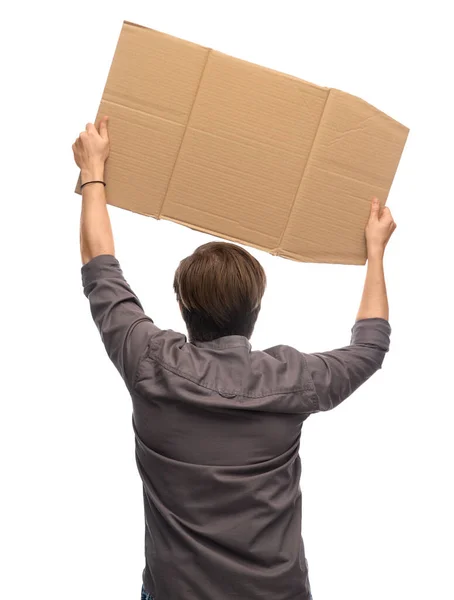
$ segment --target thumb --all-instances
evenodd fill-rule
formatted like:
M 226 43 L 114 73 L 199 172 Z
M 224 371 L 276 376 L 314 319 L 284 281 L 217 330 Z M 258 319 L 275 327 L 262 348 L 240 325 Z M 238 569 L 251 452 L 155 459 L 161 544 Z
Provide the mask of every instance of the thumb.
M 99 127 L 99 132 L 100 136 L 104 139 L 108 139 L 108 131 L 107 127 L 108 117 L 104 116 L 100 122 Z
M 372 199 L 370 215 L 370 220 L 378 220 L 379 216 L 380 208 L 380 203 L 377 197 Z

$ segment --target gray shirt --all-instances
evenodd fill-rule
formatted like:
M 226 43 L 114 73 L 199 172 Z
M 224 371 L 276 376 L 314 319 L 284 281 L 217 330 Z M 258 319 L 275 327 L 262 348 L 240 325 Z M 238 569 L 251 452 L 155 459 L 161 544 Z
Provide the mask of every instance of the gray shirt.
M 161 330 L 146 316 L 138 299 L 126 282 L 116 258 L 103 254 L 82 267 L 84 291 L 89 300 L 92 314 L 108 354 L 124 380 L 132 399 L 137 465 L 143 484 L 145 516 L 145 567 L 143 581 L 145 589 L 159 600 L 310 600 L 310 588 L 301 530 L 301 503 L 299 446 L 302 424 L 311 413 L 332 409 L 351 394 L 380 368 L 389 348 L 390 324 L 381 318 L 357 321 L 352 330 L 351 346 L 324 353 L 307 354 L 283 345 L 263 351 L 252 351 L 249 341 L 241 336 L 224 337 L 208 343 L 188 343 L 185 336 L 170 330 Z

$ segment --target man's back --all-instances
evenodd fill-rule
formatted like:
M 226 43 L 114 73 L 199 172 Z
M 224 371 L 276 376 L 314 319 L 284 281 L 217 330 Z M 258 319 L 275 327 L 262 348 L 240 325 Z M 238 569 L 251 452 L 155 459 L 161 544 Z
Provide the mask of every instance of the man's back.
M 234 337 L 194 346 L 177 334 L 165 332 L 157 336 L 141 366 L 133 398 L 137 461 L 144 486 L 147 527 L 147 567 L 144 578 L 145 588 L 158 598 L 216 599 L 233 598 L 309 598 L 309 593 L 301 534 L 299 441 L 302 423 L 315 401 L 314 391 L 304 390 L 301 363 L 289 367 L 283 350 L 274 354 L 252 353 L 246 338 Z
M 309 587 L 301 535 L 301 510 L 299 442 L 302 423 L 316 403 L 315 391 L 304 387 L 302 362 L 296 359 L 290 365 L 285 348 L 275 350 L 271 354 L 252 352 L 246 338 L 231 337 L 195 346 L 185 343 L 185 338 L 171 331 L 157 335 L 141 365 L 133 397 L 137 460 L 144 487 L 147 528 L 147 566 L 144 576 L 145 588 L 158 598 L 212 599 L 272 597 L 278 599 L 309 598 Z
M 261 352 L 253 352 L 247 337 L 227 336 L 213 341 L 188 343 L 185 336 L 169 330 L 160 330 L 144 313 L 138 300 L 124 279 L 118 262 L 112 255 L 96 257 L 83 267 L 84 290 L 109 355 L 122 375 L 132 397 L 137 464 L 143 482 L 146 526 L 144 586 L 155 599 L 215 600 L 236 599 L 310 600 L 310 590 L 304 548 L 301 536 L 301 506 L 299 445 L 302 422 L 312 413 L 335 407 L 380 368 L 389 346 L 390 326 L 383 318 L 356 321 L 350 346 L 321 354 L 305 354 L 284 345 Z

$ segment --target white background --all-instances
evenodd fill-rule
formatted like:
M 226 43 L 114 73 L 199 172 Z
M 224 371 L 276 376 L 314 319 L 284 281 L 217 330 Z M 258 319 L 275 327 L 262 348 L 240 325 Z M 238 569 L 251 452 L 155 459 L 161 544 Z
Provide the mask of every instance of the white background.
M 80 198 L 72 194 L 78 171 L 72 161 L 71 145 L 80 131 L 95 115 L 124 18 L 323 85 L 340 88 L 363 98 L 412 128 L 388 203 L 399 226 L 386 255 L 386 268 L 391 310 L 392 348 L 382 371 L 335 411 L 311 417 L 304 427 L 302 441 L 303 531 L 315 600 L 453 600 L 453 416 L 453 177 L 453 18 L 448 16 L 449 2 L 357 1 L 270 2 L 236 1 L 80 2 L 28 2 L 1 9 L 2 103 L 1 246 L 2 357 L 0 435 L 1 476 L 0 547 L 0 599 L 32 598 L 51 600 L 139 599 L 143 562 L 143 516 L 141 486 L 135 467 L 130 402 L 119 376 L 105 354 L 81 290 L 78 233 Z M 300 264 L 253 251 L 267 270 L 269 285 L 253 342 L 255 349 L 285 342 L 307 351 L 325 350 L 348 344 L 361 293 L 365 268 Z M 172 291 L 172 277 L 179 260 L 210 238 L 182 227 L 111 209 L 117 253 L 129 282 L 159 327 L 179 329 L 183 326 Z

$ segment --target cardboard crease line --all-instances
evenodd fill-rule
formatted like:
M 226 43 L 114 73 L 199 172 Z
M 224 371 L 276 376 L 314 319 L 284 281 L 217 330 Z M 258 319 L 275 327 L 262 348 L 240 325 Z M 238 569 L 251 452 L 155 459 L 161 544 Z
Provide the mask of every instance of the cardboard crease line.
M 160 219 L 161 215 L 168 193 L 173 176 L 180 154 L 186 135 L 188 129 L 192 114 L 199 92 L 201 85 L 206 69 L 209 58 L 212 52 L 212 49 L 208 49 L 207 55 L 204 66 L 202 70 L 199 82 L 195 93 L 194 98 L 184 131 L 177 154 L 172 170 L 164 197 L 162 201 L 159 209 L 157 218 Z
M 140 114 L 167 122 L 181 127 L 183 125 L 176 121 L 157 115 L 153 113 L 144 111 L 144 110 L 129 106 L 120 102 L 115 102 L 117 101 L 110 100 L 104 96 L 102 100 L 102 104 L 109 104 L 123 108 Z
M 368 117 L 356 127 L 343 132 L 327 145 L 327 147 L 331 147 L 336 144 L 340 141 L 346 136 L 360 131 L 364 131 L 366 128 L 365 123 L 376 118 L 381 115 L 377 113 Z
M 273 252 L 277 253 L 282 252 L 281 246 L 287 229 L 289 224 L 294 207 L 300 190 L 303 182 L 306 171 L 310 161 L 311 156 L 320 128 L 328 101 L 331 93 L 331 88 L 328 92 L 323 109 L 321 113 L 319 121 L 308 155 L 307 160 L 305 165 L 294 197 L 291 206 L 287 219 L 287 221 L 282 233 L 279 241 L 278 246 Z

